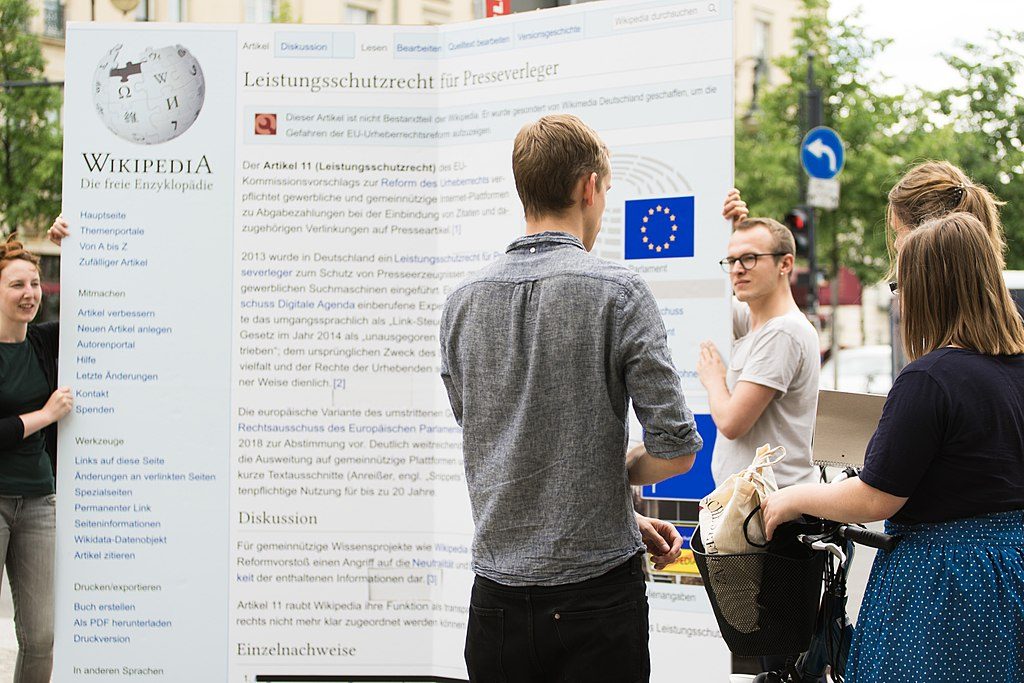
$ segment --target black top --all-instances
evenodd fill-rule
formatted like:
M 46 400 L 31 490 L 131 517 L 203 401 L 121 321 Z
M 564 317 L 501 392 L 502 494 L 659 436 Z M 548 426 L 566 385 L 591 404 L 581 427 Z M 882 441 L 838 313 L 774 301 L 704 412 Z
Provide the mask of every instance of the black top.
M 50 396 L 46 378 L 27 339 L 17 343 L 0 343 L 0 415 L 20 415 L 37 410 L 44 406 Z M 45 447 L 45 439 L 42 430 L 24 437 L 11 448 L 0 449 L 0 495 L 33 496 L 47 495 L 54 492 L 54 476 Z
M 27 340 L 45 377 L 48 389 L 47 399 L 56 389 L 59 329 L 58 322 L 49 322 L 36 325 L 28 325 Z M 24 437 L 24 425 L 19 417 L 20 413 L 0 413 L 0 451 L 15 448 Z M 51 462 L 51 472 L 56 473 L 57 441 L 57 428 L 55 422 L 42 430 L 47 452 Z
M 910 499 L 891 520 L 903 523 L 938 522 L 1024 508 L 1024 356 L 989 356 L 962 349 L 943 348 L 929 353 L 905 367 L 891 388 L 877 429 L 869 444 L 861 479 L 878 490 Z

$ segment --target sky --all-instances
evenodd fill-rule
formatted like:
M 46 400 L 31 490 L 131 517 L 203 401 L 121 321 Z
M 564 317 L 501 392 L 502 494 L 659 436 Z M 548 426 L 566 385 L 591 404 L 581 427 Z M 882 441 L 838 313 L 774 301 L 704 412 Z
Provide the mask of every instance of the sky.
M 870 37 L 894 39 L 876 65 L 876 70 L 886 74 L 901 83 L 929 89 L 948 87 L 958 82 L 957 76 L 938 55 L 953 50 L 958 41 L 982 42 L 989 28 L 1024 31 L 1024 0 L 832 0 L 830 14 L 833 21 L 839 21 L 860 6 L 864 10 L 859 21 Z

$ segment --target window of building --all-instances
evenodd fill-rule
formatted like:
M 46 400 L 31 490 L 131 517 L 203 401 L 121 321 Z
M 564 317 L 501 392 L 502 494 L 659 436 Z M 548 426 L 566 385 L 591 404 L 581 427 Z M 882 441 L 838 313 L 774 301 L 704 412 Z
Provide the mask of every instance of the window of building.
M 186 14 L 186 10 L 187 4 L 186 0 L 168 0 L 167 7 L 168 14 L 165 21 L 176 22 L 182 22 L 187 21 Z
M 273 19 L 275 7 L 275 0 L 246 0 L 245 9 L 245 19 L 248 22 L 261 23 L 270 23 Z
M 43 8 L 44 28 L 44 35 L 48 37 L 63 39 L 65 35 L 65 27 L 64 8 L 59 0 L 45 0 Z
M 770 62 L 771 56 L 770 46 L 771 28 L 771 23 L 764 19 L 757 19 L 754 26 L 753 51 L 753 56 L 764 61 L 766 65 Z
M 345 23 L 350 24 L 373 24 L 377 23 L 377 15 L 376 11 L 362 7 L 346 5 L 345 10 Z

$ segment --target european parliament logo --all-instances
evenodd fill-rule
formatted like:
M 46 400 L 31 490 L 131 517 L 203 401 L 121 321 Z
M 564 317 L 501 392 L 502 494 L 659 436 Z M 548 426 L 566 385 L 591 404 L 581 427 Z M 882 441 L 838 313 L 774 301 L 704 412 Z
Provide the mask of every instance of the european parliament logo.
M 694 253 L 694 196 L 635 200 L 625 201 L 625 260 L 637 259 L 681 257 L 692 257 Z

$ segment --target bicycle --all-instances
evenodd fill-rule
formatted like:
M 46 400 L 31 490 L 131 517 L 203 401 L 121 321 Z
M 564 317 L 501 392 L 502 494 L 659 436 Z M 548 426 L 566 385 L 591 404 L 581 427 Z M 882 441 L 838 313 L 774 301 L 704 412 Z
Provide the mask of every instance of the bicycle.
M 753 683 L 819 683 L 828 673 L 833 683 L 842 683 L 854 628 L 846 613 L 847 594 L 846 586 L 856 544 L 891 551 L 897 542 L 895 537 L 853 525 L 812 518 L 804 518 L 779 528 L 766 552 L 719 556 L 705 554 L 696 531 L 691 546 L 726 644 L 736 654 L 746 656 L 785 656 L 783 670 L 763 672 L 749 679 Z M 847 469 L 834 482 L 856 475 L 856 470 Z M 755 597 L 751 606 L 751 589 L 756 590 Z

